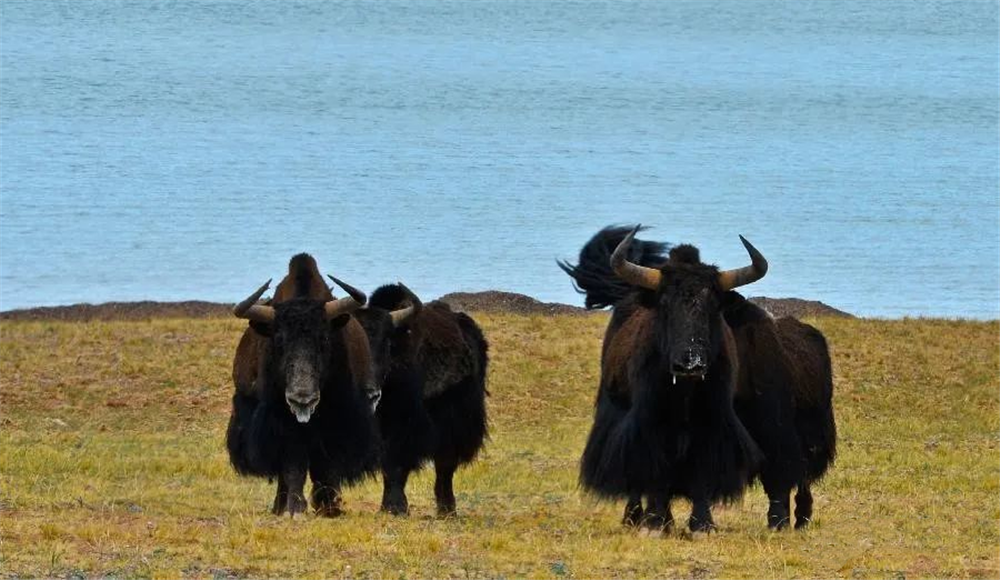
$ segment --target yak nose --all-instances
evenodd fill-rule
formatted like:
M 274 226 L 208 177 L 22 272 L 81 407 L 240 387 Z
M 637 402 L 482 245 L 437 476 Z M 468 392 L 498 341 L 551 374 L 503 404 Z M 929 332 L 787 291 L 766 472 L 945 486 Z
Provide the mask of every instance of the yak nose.
M 308 407 L 312 406 L 318 402 L 320 397 L 318 392 L 299 393 L 295 392 L 286 395 L 286 400 L 288 403 L 303 407 Z
M 293 392 L 291 393 L 286 393 L 286 401 L 289 408 L 299 423 L 307 423 L 315 411 L 318 406 L 320 396 L 318 392 L 307 393 Z
M 686 349 L 672 362 L 671 371 L 675 376 L 687 376 L 702 375 L 706 374 L 707 366 L 705 352 L 701 349 Z

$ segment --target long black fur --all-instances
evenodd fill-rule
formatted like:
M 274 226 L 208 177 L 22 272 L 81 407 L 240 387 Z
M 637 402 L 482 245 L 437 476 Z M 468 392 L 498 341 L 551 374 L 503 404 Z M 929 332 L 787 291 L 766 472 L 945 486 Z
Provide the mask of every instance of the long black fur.
M 584 487 L 605 498 L 626 498 L 637 493 L 649 494 L 666 492 L 690 499 L 704 499 L 711 503 L 733 501 L 740 497 L 762 458 L 759 450 L 736 415 L 732 405 L 733 392 L 724 376 L 733 370 L 722 364 L 714 366 L 702 384 L 680 381 L 675 385 L 665 386 L 672 379 L 660 369 L 661 362 L 653 351 L 647 351 L 647 359 L 629 378 L 637 384 L 631 401 L 617 395 L 604 381 L 598 395 L 594 422 L 581 460 L 580 481 Z M 615 309 L 609 329 L 619 327 L 635 310 L 635 304 L 624 304 Z
M 710 504 L 733 500 L 741 496 L 763 458 L 759 449 L 737 417 L 733 404 L 738 359 L 732 341 L 726 339 L 726 328 L 720 311 L 708 309 L 704 320 L 710 362 L 704 380 L 684 378 L 673 383 L 670 354 L 672 339 L 668 330 L 675 313 L 666 305 L 668 286 L 672 296 L 697 296 L 702 288 L 718 294 L 716 267 L 701 264 L 697 249 L 687 245 L 674 247 L 667 258 L 661 255 L 668 245 L 634 239 L 628 260 L 641 265 L 663 269 L 666 285 L 655 291 L 633 287 L 618 279 L 610 265 L 610 255 L 632 228 L 610 226 L 597 233 L 582 249 L 578 265 L 559 263 L 586 297 L 587 308 L 614 307 L 613 315 L 606 333 L 602 358 L 602 377 L 597 399 L 594 421 L 581 462 L 580 481 L 585 488 L 604 498 L 627 498 L 626 520 L 633 524 L 636 510 L 643 511 L 638 499 L 645 496 L 659 507 L 657 526 L 670 525 L 669 502 L 672 496 L 686 497 L 695 504 L 690 522 L 691 530 L 711 529 Z
M 227 430 L 226 443 L 231 463 L 236 472 L 242 475 L 254 475 L 267 476 L 269 472 L 273 474 L 274 470 L 262 466 L 260 462 L 251 459 L 248 444 L 257 437 L 251 437 L 248 432 L 254 421 L 253 417 L 259 405 L 259 401 L 254 397 L 243 394 L 237 391 L 234 395 L 232 401 L 232 412 Z
M 566 261 L 557 261 L 558 266 L 573 279 L 574 287 L 578 292 L 585 295 L 585 305 L 587 309 L 600 309 L 614 305 L 636 290 L 615 276 L 610 266 L 610 257 L 616 247 L 633 228 L 626 226 L 608 226 L 597 233 L 581 249 L 578 264 L 573 265 Z M 670 244 L 635 239 L 629 249 L 628 260 L 639 265 L 657 267 L 666 261 L 665 252 L 670 249 Z M 639 228 L 643 231 L 648 228 Z
M 266 362 L 265 390 L 259 399 L 236 392 L 233 398 L 233 410 L 227 434 L 227 446 L 232 464 L 239 474 L 274 477 L 280 474 L 283 465 L 293 452 L 292 447 L 303 446 L 308 449 L 308 462 L 322 470 L 328 480 L 350 485 L 377 471 L 379 462 L 379 439 L 370 408 L 362 392 L 356 386 L 348 368 L 342 336 L 334 334 L 332 338 L 330 366 L 335 370 L 327 375 L 319 405 L 308 423 L 299 424 L 286 406 L 279 362 L 273 358 Z M 282 309 L 314 309 L 318 305 L 310 302 L 290 301 L 276 306 Z

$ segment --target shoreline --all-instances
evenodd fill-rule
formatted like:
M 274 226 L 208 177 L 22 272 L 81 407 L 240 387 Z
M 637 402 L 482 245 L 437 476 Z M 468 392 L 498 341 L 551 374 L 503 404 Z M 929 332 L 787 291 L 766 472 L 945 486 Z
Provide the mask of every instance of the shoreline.
M 0 321 L 67 321 L 80 322 L 100 320 L 145 320 L 155 318 L 213 318 L 230 317 L 233 304 L 194 300 L 169 302 L 149 301 L 108 302 L 96 304 L 84 303 L 61 306 L 35 307 L 0 311 Z M 437 299 L 449 304 L 454 310 L 461 311 L 516 314 L 557 315 L 588 315 L 603 310 L 589 311 L 582 307 L 556 302 L 542 302 L 530 296 L 512 292 L 490 290 L 478 292 L 458 292 L 446 294 Z M 853 315 L 820 302 L 795 298 L 750 297 L 750 301 L 766 309 L 774 316 L 857 318 Z

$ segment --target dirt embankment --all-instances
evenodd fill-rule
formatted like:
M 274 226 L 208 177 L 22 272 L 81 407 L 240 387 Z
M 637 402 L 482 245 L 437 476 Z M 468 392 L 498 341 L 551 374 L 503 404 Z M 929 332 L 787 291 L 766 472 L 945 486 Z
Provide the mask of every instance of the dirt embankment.
M 80 304 L 65 306 L 33 308 L 0 312 L 0 320 L 51 320 L 74 321 L 107 320 L 144 320 L 154 318 L 208 318 L 232 316 L 232 304 L 197 301 L 167 302 L 139 301 L 135 302 L 112 302 L 100 304 Z M 589 313 L 584 308 L 560 303 L 546 303 L 522 294 L 498 291 L 462 292 L 446 294 L 439 299 L 459 311 L 552 315 Z M 750 297 L 750 301 L 768 310 L 775 316 L 793 316 L 797 317 L 818 316 L 853 317 L 852 315 L 829 306 L 821 302 L 790 298 Z
M 827 316 L 846 318 L 855 318 L 854 315 L 830 306 L 820 301 L 805 300 L 797 298 L 785 298 L 751 297 L 749 301 L 767 310 L 775 317 L 792 316 L 797 318 Z
M 485 291 L 481 292 L 457 292 L 444 295 L 438 299 L 448 304 L 454 310 L 470 312 L 490 312 L 524 314 L 546 314 L 550 315 L 565 314 L 586 314 L 588 311 L 581 307 L 558 303 L 546 303 L 529 296 L 521 294 L 501 291 Z
M 201 301 L 163 302 L 145 301 L 135 302 L 111 302 L 99 304 L 76 304 L 67 306 L 41 307 L 6 311 L 0 312 L 0 320 L 51 320 L 74 321 L 109 320 L 142 320 L 154 318 L 206 318 L 232 316 L 233 305 Z

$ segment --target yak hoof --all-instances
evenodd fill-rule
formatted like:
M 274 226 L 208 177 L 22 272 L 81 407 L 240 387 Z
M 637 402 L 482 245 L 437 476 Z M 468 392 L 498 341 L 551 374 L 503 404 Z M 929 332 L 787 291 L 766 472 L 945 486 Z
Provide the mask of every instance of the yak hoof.
M 695 519 L 693 517 L 689 522 L 689 529 L 692 534 L 692 538 L 699 534 L 704 534 L 707 536 L 709 533 L 717 530 L 717 526 L 710 520 Z
M 789 518 L 786 517 L 782 518 L 769 518 L 768 525 L 769 528 L 774 531 L 779 531 L 783 530 L 787 528 L 789 524 Z M 797 523 L 795 528 L 799 528 L 799 524 Z
M 408 505 L 405 503 L 391 502 L 389 503 L 384 503 L 381 508 L 381 511 L 397 516 L 404 516 L 408 515 Z
M 795 530 L 801 530 L 807 528 L 810 522 L 810 518 L 797 518 L 794 527 Z
M 330 505 L 318 507 L 316 510 L 317 515 L 322 517 L 333 518 L 338 517 L 344 514 L 344 511 L 338 503 L 334 505 Z
M 275 497 L 271 510 L 271 514 L 278 516 L 282 515 L 286 511 L 288 502 L 288 497 L 287 493 L 283 493 L 279 490 Z
M 442 519 L 451 518 L 456 518 L 458 514 L 455 505 L 439 505 L 437 508 L 437 517 Z
M 638 527 L 642 521 L 644 516 L 644 511 L 641 505 L 631 505 L 626 505 L 626 507 L 621 524 L 626 527 L 633 528 Z
M 292 517 L 305 512 L 308 506 L 304 498 L 292 496 L 288 500 L 288 511 Z
M 667 536 L 667 530 L 664 528 L 655 528 L 647 527 L 643 526 L 638 529 L 637 533 L 640 537 L 655 538 L 663 538 Z

